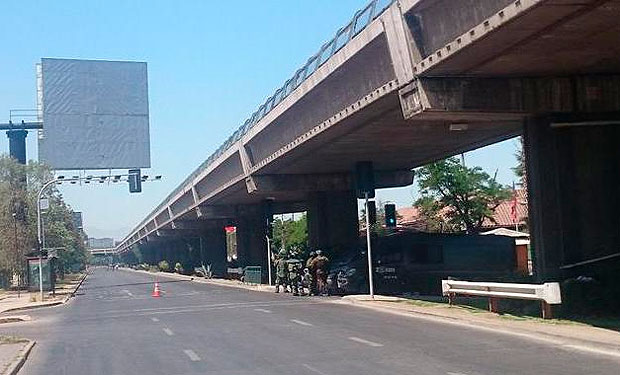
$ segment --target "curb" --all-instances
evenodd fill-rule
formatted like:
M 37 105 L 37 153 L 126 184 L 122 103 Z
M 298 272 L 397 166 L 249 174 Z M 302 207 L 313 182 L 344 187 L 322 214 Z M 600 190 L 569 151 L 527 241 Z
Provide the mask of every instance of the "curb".
M 24 364 L 36 342 L 33 340 L 29 340 L 28 344 L 22 349 L 20 354 L 13 361 L 8 367 L 5 373 L 7 375 L 16 375 Z
M 38 305 L 25 306 L 10 308 L 0 312 L 1 313 L 29 310 L 34 309 L 47 307 L 51 307 L 63 304 L 67 301 L 63 300 L 59 300 L 61 301 L 53 301 L 45 303 Z

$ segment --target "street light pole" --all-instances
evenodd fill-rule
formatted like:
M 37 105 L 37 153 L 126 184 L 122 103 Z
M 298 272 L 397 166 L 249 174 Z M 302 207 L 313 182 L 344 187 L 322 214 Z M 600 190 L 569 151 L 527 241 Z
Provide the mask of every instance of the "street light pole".
M 268 278 L 269 284 L 271 287 L 272 283 L 272 271 L 271 266 L 272 268 L 271 261 L 271 246 L 269 236 L 266 236 L 267 245 L 268 265 Z
M 371 249 L 370 221 L 369 220 L 369 193 L 365 191 L 365 210 L 366 228 L 367 250 L 368 266 L 369 288 L 369 293 L 371 298 L 374 299 L 374 292 L 373 271 Z
M 55 183 L 69 182 L 74 183 L 78 181 L 86 181 L 87 184 L 92 180 L 99 180 L 100 183 L 112 178 L 112 175 L 102 176 L 93 176 L 81 177 L 77 176 L 69 178 L 64 178 L 64 176 L 60 176 L 52 179 L 43 184 L 37 195 L 37 233 L 39 252 L 39 288 L 41 300 L 43 300 L 43 283 L 42 278 L 43 274 L 42 269 L 42 252 L 44 248 L 44 235 L 42 226 L 41 209 L 41 199 L 44 192 L 49 186 Z M 144 175 L 142 181 L 156 181 L 161 180 L 161 176 L 157 176 L 153 179 L 149 179 Z M 115 175 L 113 182 L 119 182 L 121 177 L 128 177 L 128 174 Z
M 21 293 L 20 289 L 21 285 L 21 274 L 22 270 L 20 269 L 20 265 L 22 260 L 20 254 L 18 254 L 17 233 L 17 214 L 15 211 L 12 215 L 14 223 L 14 253 L 18 259 L 17 263 L 18 265 L 18 284 L 17 288 L 18 290 L 18 297 L 19 299 Z
M 43 293 L 43 283 L 42 276 L 43 278 L 42 264 L 42 260 L 43 244 L 42 239 L 43 237 L 41 213 L 41 199 L 44 191 L 51 185 L 60 179 L 55 178 L 45 183 L 39 191 L 37 198 L 37 231 L 39 251 L 38 263 L 39 271 L 39 289 L 41 301 L 43 301 L 44 296 Z M 70 181 L 75 179 L 67 179 Z

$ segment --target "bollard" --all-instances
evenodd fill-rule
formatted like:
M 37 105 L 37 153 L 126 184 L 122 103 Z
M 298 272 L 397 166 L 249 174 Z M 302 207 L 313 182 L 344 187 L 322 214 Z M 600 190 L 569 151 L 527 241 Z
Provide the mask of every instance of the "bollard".
M 498 313 L 499 309 L 498 307 L 499 303 L 499 299 L 494 297 L 489 297 L 488 303 L 489 311 L 494 313 Z
M 545 319 L 553 319 L 553 316 L 552 305 L 549 304 L 544 301 L 541 301 L 541 308 L 542 318 Z

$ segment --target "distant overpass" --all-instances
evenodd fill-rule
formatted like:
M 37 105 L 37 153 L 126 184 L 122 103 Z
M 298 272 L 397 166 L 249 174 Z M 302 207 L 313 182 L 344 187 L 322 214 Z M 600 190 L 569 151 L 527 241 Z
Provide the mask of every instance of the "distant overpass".
M 609 173 L 593 165 L 591 177 L 584 171 L 597 160 L 591 149 L 618 159 L 613 144 L 602 140 L 617 140 L 616 127 L 605 127 L 620 120 L 620 58 L 620 0 L 419 0 L 373 1 L 361 10 L 264 103 L 229 139 L 151 212 L 117 247 L 118 253 L 128 253 L 133 247 L 141 247 L 156 260 L 184 250 L 195 237 L 216 262 L 225 262 L 223 225 L 238 226 L 240 260 L 246 264 L 265 264 L 264 239 L 270 217 L 275 213 L 308 210 L 310 246 L 335 250 L 355 246 L 357 237 L 357 207 L 352 188 L 352 169 L 357 161 L 373 161 L 378 188 L 404 186 L 413 182 L 411 168 L 525 133 L 534 243 L 543 255 L 537 258 L 539 271 L 555 276 L 562 267 L 619 248 L 618 239 L 601 233 L 620 227 L 605 204 L 596 200 L 596 208 L 588 207 L 576 191 L 564 188 L 574 181 L 585 189 Z M 600 207 L 610 219 L 595 228 L 591 220 L 563 222 L 577 214 L 589 219 Z M 600 235 L 606 239 L 594 245 L 585 242 Z M 593 229 L 574 232 L 579 224 Z M 574 171 L 575 159 L 580 169 Z
M 98 256 L 102 256 L 115 255 L 117 251 L 116 248 L 98 248 L 96 249 L 90 249 L 88 250 L 91 255 Z

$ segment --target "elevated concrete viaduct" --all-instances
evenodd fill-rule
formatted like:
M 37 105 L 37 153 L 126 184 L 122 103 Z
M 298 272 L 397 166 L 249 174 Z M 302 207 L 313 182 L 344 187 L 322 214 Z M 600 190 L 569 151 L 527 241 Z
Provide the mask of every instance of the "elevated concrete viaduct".
M 338 249 L 354 245 L 357 234 L 357 215 L 351 173 L 357 161 L 373 161 L 379 187 L 403 186 L 412 183 L 411 169 L 438 159 L 524 134 L 537 271 L 541 280 L 561 277 L 608 258 L 620 259 L 619 200 L 615 193 L 619 174 L 618 129 L 620 105 L 620 0 L 423 0 L 375 1 L 360 11 L 277 91 L 210 157 L 139 224 L 117 247 L 123 253 L 140 244 L 151 246 L 151 238 L 163 229 L 178 231 L 181 223 L 200 223 L 204 235 L 218 237 L 223 225 L 235 224 L 239 229 L 242 264 L 264 264 L 266 223 L 274 213 L 303 208 L 308 211 L 311 246 Z M 215 244 L 213 253 L 223 254 Z

